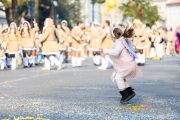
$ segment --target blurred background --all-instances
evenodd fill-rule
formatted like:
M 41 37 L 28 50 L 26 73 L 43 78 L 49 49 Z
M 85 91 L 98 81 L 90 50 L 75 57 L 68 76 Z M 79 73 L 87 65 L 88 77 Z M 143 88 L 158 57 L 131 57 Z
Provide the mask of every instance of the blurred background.
M 83 20 L 86 26 L 91 26 L 92 21 L 96 20 L 101 23 L 107 19 L 111 21 L 114 25 L 131 21 L 135 19 L 139 19 L 148 26 L 156 25 L 165 27 L 168 29 L 177 27 L 180 23 L 180 0 L 0 0 L 0 24 L 9 24 L 13 21 L 20 25 L 24 18 L 30 22 L 35 18 L 39 25 L 42 30 L 44 19 L 51 16 L 56 24 L 64 20 L 68 20 L 68 26 L 71 28 L 76 25 L 76 21 Z

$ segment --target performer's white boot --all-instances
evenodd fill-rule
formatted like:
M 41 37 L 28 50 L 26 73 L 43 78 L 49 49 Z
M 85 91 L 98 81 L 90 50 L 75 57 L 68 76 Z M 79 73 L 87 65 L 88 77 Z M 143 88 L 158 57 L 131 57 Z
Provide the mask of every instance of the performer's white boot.
M 101 66 L 97 68 L 99 69 L 106 70 L 108 67 L 108 61 L 103 57 L 101 57 Z
M 135 60 L 137 64 L 140 63 L 141 63 L 141 54 L 139 53 L 135 54 L 137 55 L 137 58 Z
M 62 62 L 64 62 L 64 54 L 60 54 L 59 56 L 59 60 Z
M 81 57 L 77 57 L 76 60 L 76 62 L 78 67 L 82 66 L 82 58 Z
M 96 55 L 95 58 L 95 63 L 98 67 L 101 63 L 101 56 L 100 55 Z
M 113 67 L 113 63 L 109 56 L 107 54 L 105 58 L 108 62 L 108 68 L 109 68 Z
M 28 61 L 27 57 L 24 57 L 23 59 L 24 67 L 28 67 Z
M 44 68 L 41 69 L 44 70 L 49 71 L 50 69 L 50 63 L 49 59 L 45 57 L 44 60 Z
M 35 56 L 34 61 L 35 65 L 38 65 L 38 56 Z
M 52 56 L 50 56 L 49 59 L 50 61 L 54 62 L 55 65 L 58 66 L 58 70 L 61 70 L 62 68 L 62 64 L 56 57 Z
M 15 70 L 16 69 L 17 63 L 16 58 L 12 58 L 12 61 L 11 70 Z
M 139 65 L 144 66 L 145 60 L 145 54 L 143 54 L 137 53 L 137 57 L 139 58 L 136 59 L 136 63 Z
M 140 59 L 141 57 L 141 59 L 140 63 L 143 64 L 145 63 L 145 54 L 141 54 Z
M 4 70 L 5 66 L 5 62 L 4 59 L 0 59 L 0 66 L 1 70 Z
M 73 67 L 77 67 L 77 57 L 72 56 L 71 58 L 72 66 Z
M 96 56 L 93 56 L 93 62 L 95 65 L 96 61 Z
M 34 61 L 33 58 L 34 56 L 31 55 L 31 56 L 26 55 L 26 57 L 28 61 L 29 64 L 30 62 L 30 67 L 32 67 Z
M 8 68 L 9 67 L 11 66 L 11 58 L 7 58 L 6 64 Z

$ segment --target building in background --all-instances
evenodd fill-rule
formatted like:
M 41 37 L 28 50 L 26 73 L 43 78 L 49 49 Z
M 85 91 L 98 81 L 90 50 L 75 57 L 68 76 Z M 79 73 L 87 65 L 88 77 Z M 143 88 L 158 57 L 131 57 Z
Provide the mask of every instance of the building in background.
M 7 24 L 6 16 L 5 12 L 0 10 L 0 24 Z M 0 3 L 0 8 L 4 10 L 5 9 L 1 1 Z
M 99 21 L 97 22 L 101 22 L 100 5 L 101 7 L 101 5 L 97 3 L 94 4 L 94 12 L 93 9 L 92 0 L 81 0 L 81 16 L 82 22 L 83 20 L 86 26 L 90 26 L 93 20 L 93 13 L 94 15 L 94 20 Z
M 93 11 L 94 13 L 94 20 L 99 21 L 97 22 L 103 23 L 103 21 L 108 20 L 112 21 L 110 22 L 116 25 L 120 23 L 122 23 L 122 14 L 120 12 L 118 4 L 115 8 L 108 10 L 107 3 L 108 2 L 106 2 L 102 4 L 95 3 L 94 6 L 94 12 L 93 9 L 92 0 L 81 0 L 81 12 L 82 20 L 84 21 L 85 25 L 86 25 L 90 26 L 93 20 Z
M 167 19 L 166 26 L 169 30 L 171 27 L 174 31 L 176 28 L 176 27 L 180 25 L 180 0 L 171 0 L 169 1 L 168 1 L 166 5 L 167 9 L 166 13 L 167 15 Z
M 158 7 L 158 14 L 160 15 L 161 19 L 159 22 L 160 25 L 164 27 L 166 26 L 167 17 L 166 12 L 166 6 L 167 0 L 154 0 L 152 3 L 152 5 L 154 5 Z

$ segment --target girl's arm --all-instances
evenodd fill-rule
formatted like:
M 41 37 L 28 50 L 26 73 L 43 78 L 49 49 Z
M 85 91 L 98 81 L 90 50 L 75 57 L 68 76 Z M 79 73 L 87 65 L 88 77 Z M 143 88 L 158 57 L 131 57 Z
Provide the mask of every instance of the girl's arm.
M 120 41 L 116 41 L 114 49 L 108 49 L 104 48 L 103 51 L 105 54 L 108 54 L 112 56 L 118 56 L 120 54 L 124 47 Z
M 46 40 L 48 37 L 51 31 L 51 29 L 46 29 L 42 35 L 42 37 L 40 37 L 38 42 L 40 43 L 44 41 L 46 41 Z

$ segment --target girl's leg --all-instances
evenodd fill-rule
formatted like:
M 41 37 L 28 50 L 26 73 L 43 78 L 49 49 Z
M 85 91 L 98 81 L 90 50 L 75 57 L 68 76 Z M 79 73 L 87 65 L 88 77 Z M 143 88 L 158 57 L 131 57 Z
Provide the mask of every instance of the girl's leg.
M 94 57 L 93 56 L 93 61 L 96 66 L 99 66 L 101 63 L 101 59 L 100 52 L 97 52 L 97 51 L 93 53 Z
M 5 66 L 5 59 L 0 59 L 0 69 L 3 70 L 4 70 Z
M 97 68 L 99 69 L 106 70 L 107 69 L 109 65 L 107 64 L 109 64 L 107 58 L 106 60 L 106 55 L 102 53 L 101 56 L 101 66 Z
M 11 63 L 11 59 L 10 54 L 7 54 L 7 58 L 6 65 L 7 63 L 7 68 L 10 68 L 11 64 L 9 63 Z
M 27 57 L 30 64 L 30 66 L 31 68 L 34 62 L 34 56 L 32 55 L 33 51 L 32 50 L 28 50 L 27 53 Z
M 60 51 L 59 59 L 63 64 L 64 60 L 64 51 Z
M 23 50 L 23 58 L 24 68 L 27 68 L 28 66 L 27 51 L 25 50 Z
M 82 58 L 81 51 L 76 51 L 77 64 L 78 67 L 82 66 Z
M 17 61 L 15 57 L 15 54 L 13 54 L 11 55 L 12 61 L 12 63 L 11 70 L 15 70 L 17 67 Z
M 51 55 L 49 58 L 49 60 L 54 62 L 57 67 L 58 65 L 58 69 L 61 70 L 62 68 L 62 64 L 55 56 Z
M 121 96 L 122 94 L 122 98 L 120 102 L 120 103 L 125 104 L 131 99 L 136 95 L 133 95 L 129 94 L 128 90 L 126 89 L 127 87 L 126 88 L 127 83 L 126 85 L 124 78 L 117 74 L 115 78 L 117 85 L 120 91 Z
M 35 65 L 38 65 L 38 61 L 39 51 L 35 51 L 35 58 L 34 59 Z
M 48 70 L 49 72 L 50 68 L 50 64 L 49 55 L 44 55 L 44 68 L 41 69 L 44 70 Z
M 76 51 L 72 50 L 71 55 L 72 68 L 73 67 L 77 67 L 77 62 L 76 64 L 77 59 L 76 55 Z

